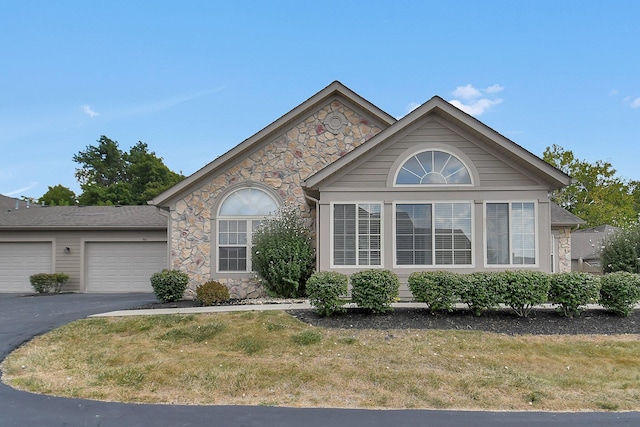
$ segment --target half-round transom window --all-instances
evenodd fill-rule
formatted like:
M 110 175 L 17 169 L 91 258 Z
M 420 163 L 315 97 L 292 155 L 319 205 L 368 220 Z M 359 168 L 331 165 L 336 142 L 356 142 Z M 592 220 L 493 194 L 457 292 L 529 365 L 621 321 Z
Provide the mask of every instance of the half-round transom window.
M 253 188 L 245 188 L 234 192 L 225 199 L 220 209 L 220 216 L 264 216 L 275 213 L 278 207 L 274 199 L 265 192 L 259 189 Z
M 457 158 L 449 153 L 433 150 L 429 150 L 417 154 L 408 159 L 401 167 L 396 178 L 396 184 L 403 185 L 414 185 L 418 184 L 433 185 L 450 185 L 471 184 L 471 178 L 469 172 L 463 163 Z

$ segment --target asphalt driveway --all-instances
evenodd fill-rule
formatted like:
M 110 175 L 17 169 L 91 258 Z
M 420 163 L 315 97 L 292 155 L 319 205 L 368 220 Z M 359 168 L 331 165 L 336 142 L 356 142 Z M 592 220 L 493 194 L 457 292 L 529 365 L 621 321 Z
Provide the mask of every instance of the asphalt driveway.
M 269 407 L 143 405 L 102 402 L 79 399 L 66 399 L 21 392 L 0 383 L 0 426 L 166 426 L 203 426 L 248 427 L 267 426 L 292 427 L 339 426 L 368 427 L 392 425 L 396 427 L 411 426 L 538 426 L 552 424 L 556 426 L 640 426 L 640 412 L 624 413 L 565 413 L 440 411 L 420 410 L 364 410 L 308 409 Z M 129 308 L 155 300 L 153 294 L 120 294 L 116 295 L 74 294 L 31 296 L 0 294 L 0 359 L 4 359 L 13 349 L 37 335 L 45 333 L 63 324 L 93 314 Z

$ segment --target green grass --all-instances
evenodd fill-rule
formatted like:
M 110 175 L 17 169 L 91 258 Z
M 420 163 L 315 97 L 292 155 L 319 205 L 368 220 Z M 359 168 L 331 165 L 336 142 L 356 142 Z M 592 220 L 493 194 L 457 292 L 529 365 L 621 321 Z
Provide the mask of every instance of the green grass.
M 3 380 L 17 388 L 38 393 L 114 401 L 183 404 L 235 404 L 308 407 L 478 409 L 485 410 L 618 411 L 640 410 L 640 372 L 637 367 L 640 340 L 638 335 L 602 336 L 510 336 L 470 331 L 398 330 L 393 331 L 322 329 L 305 324 L 283 312 L 246 312 L 209 314 L 87 319 L 75 322 L 36 338 L 11 354 L 3 363 Z

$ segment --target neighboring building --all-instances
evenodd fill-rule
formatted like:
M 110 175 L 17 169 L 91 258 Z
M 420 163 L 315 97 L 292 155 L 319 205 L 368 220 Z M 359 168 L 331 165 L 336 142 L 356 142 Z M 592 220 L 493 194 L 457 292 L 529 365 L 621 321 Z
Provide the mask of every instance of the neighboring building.
M 608 225 L 602 225 L 596 227 L 574 231 L 571 236 L 571 271 L 587 272 L 597 274 L 602 274 L 602 266 L 600 260 L 600 253 L 606 238 L 619 231 L 619 228 Z
M 548 272 L 571 270 L 571 230 L 583 221 L 550 202 L 548 194 L 571 183 L 571 178 L 497 132 L 436 96 L 398 121 L 340 83 L 334 82 L 260 131 L 148 203 L 168 209 L 169 266 L 189 273 L 192 288 L 212 278 L 228 285 L 234 298 L 259 296 L 263 291 L 251 270 L 251 232 L 261 220 L 286 202 L 296 205 L 316 236 L 317 270 L 335 270 L 347 274 L 370 268 L 385 268 L 397 272 L 401 280 L 401 298 L 411 298 L 405 282 L 412 271 L 446 269 L 461 272 L 531 269 Z
M 0 195 L 0 292 L 33 292 L 29 279 L 31 275 L 38 273 L 63 272 L 69 275 L 69 279 L 62 291 L 85 292 L 151 292 L 150 275 L 167 267 L 167 214 L 152 206 L 42 207 L 38 205 L 28 207 L 25 203 Z

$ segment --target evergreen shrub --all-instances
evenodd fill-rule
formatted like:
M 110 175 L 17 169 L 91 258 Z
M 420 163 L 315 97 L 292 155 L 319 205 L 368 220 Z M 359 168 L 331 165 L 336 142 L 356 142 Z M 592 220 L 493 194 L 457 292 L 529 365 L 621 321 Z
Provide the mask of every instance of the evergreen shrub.
M 189 278 L 187 274 L 177 269 L 165 269 L 161 271 L 153 274 L 150 279 L 155 295 L 160 302 L 174 302 L 182 299 L 188 284 Z
M 205 306 L 209 306 L 225 302 L 230 299 L 230 294 L 228 288 L 224 285 L 216 281 L 212 280 L 204 283 L 196 287 L 196 300 Z
M 567 272 L 565 273 L 558 273 L 550 275 L 550 286 L 548 298 L 551 303 L 558 305 L 563 314 L 567 317 L 573 317 L 581 312 L 588 303 L 597 303 L 600 289 L 600 279 L 592 274 L 581 272 Z
M 547 302 L 550 285 L 550 279 L 549 274 L 537 271 L 529 270 L 523 270 L 515 271 L 510 270 L 497 273 L 504 282 L 504 286 L 503 303 L 510 307 L 519 317 L 527 317 L 534 306 Z
M 474 315 L 479 316 L 485 311 L 497 308 L 503 300 L 505 289 L 505 282 L 500 275 L 494 272 L 475 272 L 462 276 L 460 291 L 460 300 L 467 305 Z
M 460 274 L 446 271 L 424 271 L 412 273 L 408 279 L 408 286 L 416 301 L 424 303 L 427 305 L 431 312 L 444 311 L 453 311 L 454 305 L 459 299 L 460 290 L 462 282 L 462 278 Z
M 331 316 L 337 313 L 341 313 L 345 311 L 344 305 L 348 301 L 345 299 L 348 289 L 348 276 L 338 272 L 322 271 L 313 274 L 306 283 L 306 290 L 310 304 L 314 307 L 316 312 L 321 316 Z
M 618 315 L 626 317 L 630 315 L 636 304 L 640 303 L 640 275 L 631 273 L 620 271 L 604 275 L 600 280 L 601 283 L 599 303 L 606 309 Z
M 398 277 L 394 272 L 388 270 L 368 269 L 352 274 L 350 278 L 352 287 L 352 300 L 357 306 L 366 310 L 372 313 L 384 313 L 392 310 L 391 304 L 398 299 L 399 291 L 399 281 Z

